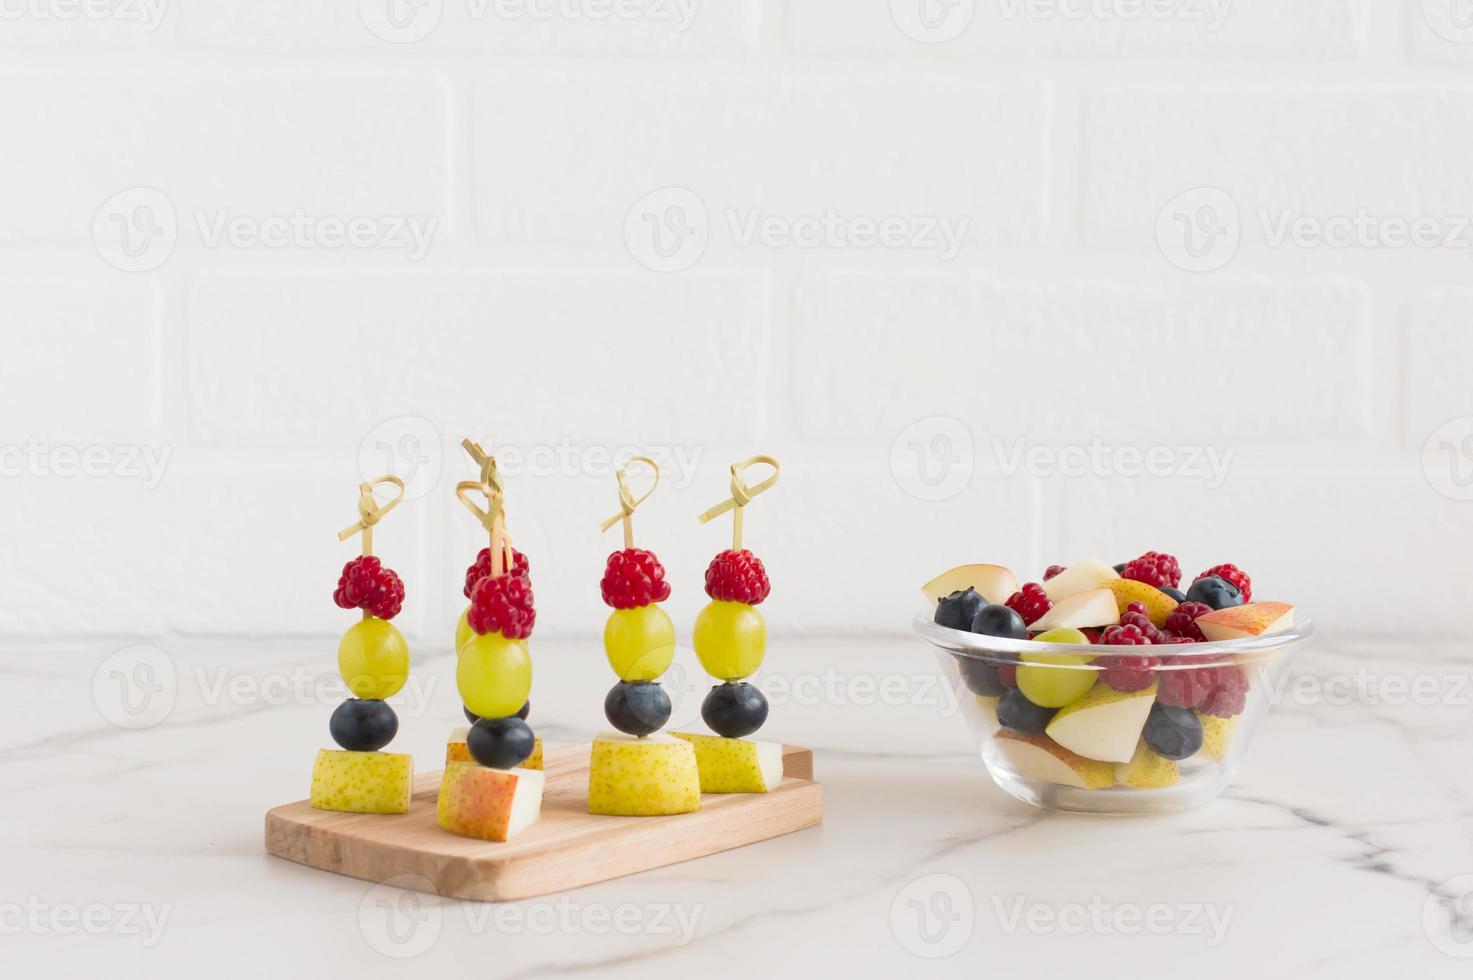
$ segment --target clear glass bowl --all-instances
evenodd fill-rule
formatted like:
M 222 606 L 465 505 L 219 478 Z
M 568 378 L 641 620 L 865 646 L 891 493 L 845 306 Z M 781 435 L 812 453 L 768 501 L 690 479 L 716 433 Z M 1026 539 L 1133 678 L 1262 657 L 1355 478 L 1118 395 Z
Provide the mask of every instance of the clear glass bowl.
M 1165 654 L 1179 661 L 1158 668 L 1157 684 L 1166 672 L 1235 665 L 1248 681 L 1244 710 L 1230 720 L 1198 715 L 1204 726 L 1204 745 L 1198 753 L 1176 763 L 1174 769 L 1158 758 L 1132 772 L 1130 763 L 1091 759 L 1063 748 L 1045 734 L 1020 735 L 1002 727 L 997 719 L 997 697 L 976 693 L 984 664 L 996 668 L 1026 661 L 1031 669 L 1100 673 L 1104 669 L 1094 663 L 1057 662 L 1062 658 L 1097 657 L 1145 652 L 1145 648 L 1045 643 L 986 636 L 937 625 L 925 615 L 915 617 L 914 631 L 935 647 L 938 659 L 959 693 L 963 711 L 980 745 L 982 759 L 993 780 L 1013 797 L 1043 808 L 1085 813 L 1124 814 L 1172 812 L 1197 806 L 1218 797 L 1234 780 L 1247 747 L 1278 691 L 1292 650 L 1314 634 L 1309 621 L 1270 635 L 1228 641 L 1175 645 Z M 1138 714 L 1128 710 L 1110 715 L 1113 720 L 1128 714 L 1130 722 L 1091 723 L 1110 733 L 1117 747 Z

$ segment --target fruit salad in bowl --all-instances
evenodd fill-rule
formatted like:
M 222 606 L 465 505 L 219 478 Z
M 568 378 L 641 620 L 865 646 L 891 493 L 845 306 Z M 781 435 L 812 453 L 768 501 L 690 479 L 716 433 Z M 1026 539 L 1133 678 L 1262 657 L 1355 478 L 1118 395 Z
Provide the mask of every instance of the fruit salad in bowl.
M 1266 714 L 1291 650 L 1312 635 L 1312 628 L 1289 603 L 1254 598 L 1251 577 L 1233 564 L 1214 565 L 1184 584 L 1176 557 L 1149 551 L 1134 560 L 1113 566 L 1094 558 L 1047 569 L 1038 582 L 1019 583 L 1011 571 L 999 565 L 975 564 L 951 569 L 923 586 L 928 608 L 914 620 L 915 631 L 935 647 L 941 663 L 962 692 L 962 703 L 990 775 L 1008 794 L 1041 807 L 1090 813 L 1149 813 L 1185 809 L 1215 798 L 1232 782 L 1259 720 Z

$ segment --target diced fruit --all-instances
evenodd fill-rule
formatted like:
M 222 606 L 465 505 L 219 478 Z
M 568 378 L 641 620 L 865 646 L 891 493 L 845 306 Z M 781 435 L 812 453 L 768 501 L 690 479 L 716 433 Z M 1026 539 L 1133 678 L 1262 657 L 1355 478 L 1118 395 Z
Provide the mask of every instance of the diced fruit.
M 976 695 L 974 699 L 984 727 L 988 732 L 995 732 L 1000 726 L 998 711 L 1000 703 L 1000 698 L 981 695 Z M 1037 730 L 1042 730 L 1042 725 Z
M 1118 614 L 1123 615 L 1128 611 L 1131 602 L 1140 602 L 1152 623 L 1158 627 L 1164 626 L 1167 617 L 1176 607 L 1178 603 L 1159 589 L 1140 581 L 1123 578 L 1119 578 L 1106 583 L 1104 587 L 1110 590 L 1115 596 Z
M 1152 644 L 1164 644 L 1170 641 L 1170 636 L 1155 624 L 1147 614 L 1145 605 L 1138 601 L 1133 601 L 1128 604 L 1128 608 L 1120 616 L 1120 626 L 1136 626 Z
M 1119 612 L 1114 595 L 1109 589 L 1102 588 L 1072 594 L 1065 598 L 1055 600 L 1053 607 L 1032 625 L 1032 629 L 1046 631 L 1058 628 L 1073 628 L 1100 627 L 1118 624 Z
M 1204 726 L 1198 716 L 1191 710 L 1157 703 L 1151 710 L 1143 732 L 1143 740 L 1153 751 L 1170 760 L 1182 760 L 1196 754 L 1203 744 Z
M 620 681 L 606 695 L 604 708 L 607 719 L 616 729 L 634 736 L 648 735 L 659 730 L 669 719 L 672 709 L 672 703 L 660 684 L 650 681 L 634 682 Z
M 1096 658 L 1095 665 L 1101 668 L 1100 681 L 1115 690 L 1128 693 L 1143 690 L 1154 682 L 1156 668 L 1162 663 L 1160 658 L 1148 655 L 1123 655 L 1108 655 Z M 1113 627 L 1106 631 L 1104 642 L 1110 644 L 1120 639 L 1126 630 L 1140 632 L 1133 627 Z
M 978 611 L 971 625 L 971 633 L 1013 639 L 1027 639 L 1028 629 L 1021 616 L 1014 610 L 1004 605 L 990 604 Z
M 783 775 L 782 747 L 779 743 L 726 738 L 695 733 L 671 733 L 677 738 L 689 742 L 695 750 L 701 792 L 717 794 L 746 793 L 766 793 L 777 786 Z
M 923 585 L 922 590 L 929 602 L 934 603 L 954 592 L 973 588 L 990 603 L 1002 603 L 1017 590 L 1017 581 L 1012 572 L 1001 566 L 990 564 L 970 564 L 950 569 Z
M 1130 762 L 1117 765 L 1115 776 L 1119 784 L 1138 789 L 1156 789 L 1168 787 L 1178 782 L 1180 778 L 1180 771 L 1176 761 L 1158 754 L 1143 742 L 1137 748 Z
M 1220 762 L 1224 761 L 1238 723 L 1238 717 L 1222 718 L 1209 715 L 1198 714 L 1197 718 L 1201 726 L 1203 738 L 1201 748 L 1196 754 Z
M 517 767 L 529 757 L 535 747 L 535 737 L 529 726 L 522 720 L 514 716 L 499 718 L 482 718 L 472 725 L 467 736 L 467 748 L 473 759 L 487 768 L 506 770 Z
M 1020 733 L 1004 730 L 998 733 L 995 744 L 1015 772 L 1023 778 L 1037 782 L 1091 790 L 1106 788 L 1114 784 L 1114 765 L 1084 758 L 1041 735 Z
M 467 745 L 468 726 L 455 728 L 447 741 L 445 762 L 474 762 Z M 544 768 L 543 759 L 543 745 L 541 737 L 535 737 L 533 750 L 530 756 L 521 764 L 520 768 L 540 771 Z
M 539 817 L 545 783 L 545 773 L 523 768 L 506 770 L 486 768 L 473 762 L 449 762 L 445 768 L 436 808 L 437 823 L 442 829 L 462 836 L 504 843 L 537 821 Z
M 1241 713 L 1245 706 L 1248 687 L 1247 678 L 1233 661 L 1204 661 L 1201 657 L 1184 656 L 1168 658 L 1160 675 L 1160 701 L 1168 706 L 1194 709 L 1221 717 L 1229 717 Z
M 998 701 L 996 708 L 996 719 L 999 725 L 1023 733 L 1042 733 L 1054 716 L 1056 709 L 1042 707 L 1030 701 L 1020 688 L 1007 688 Z
M 383 700 L 398 692 L 406 682 L 410 666 L 410 654 L 407 642 L 398 628 L 385 620 L 370 616 L 355 624 L 346 631 L 339 645 L 338 663 L 341 676 L 354 696 L 361 699 Z
M 1155 699 L 1155 686 L 1136 692 L 1120 692 L 1103 685 L 1097 685 L 1083 697 L 1062 708 L 1046 728 L 1047 735 L 1066 748 L 1085 757 L 1101 761 L 1123 763 L 1131 760 Z
M 767 700 L 760 690 L 751 684 L 729 682 L 714 686 L 703 701 L 701 712 L 704 721 L 716 734 L 730 738 L 742 738 L 755 732 L 765 723 L 769 710 Z
M 972 694 L 996 697 L 1001 695 L 1005 688 L 999 677 L 998 666 L 984 661 L 958 656 L 958 664 L 961 676 L 965 685 Z
M 1234 585 L 1225 579 L 1215 576 L 1210 576 L 1194 581 L 1186 593 L 1187 601 L 1204 603 L 1216 610 L 1242 605 L 1244 601 L 1241 591 Z
M 617 608 L 609 615 L 604 632 L 604 643 L 607 657 L 616 674 L 624 681 L 653 681 L 669 668 L 675 653 L 675 629 L 669 616 L 659 605 L 652 603 L 634 608 Z
M 506 637 L 499 633 L 492 632 L 476 636 L 460 651 L 456 671 L 457 686 L 465 706 L 482 718 L 501 718 L 513 715 L 527 702 L 532 682 L 532 665 L 525 641 Z M 493 579 L 483 579 L 480 588 Z
M 987 604 L 985 598 L 973 588 L 969 588 L 949 594 L 939 600 L 933 619 L 939 625 L 964 631 L 970 631 L 971 624 L 977 613 Z
M 1274 633 L 1290 628 L 1293 624 L 1294 606 L 1281 602 L 1260 602 L 1217 610 L 1196 618 L 1196 624 L 1208 641 L 1228 640 Z
M 329 726 L 332 739 L 345 750 L 371 752 L 382 748 L 392 741 L 398 730 L 398 719 L 392 708 L 382 700 L 347 699 L 332 713 Z
M 1113 568 L 1096 558 L 1089 558 L 1069 566 L 1063 571 L 1045 581 L 1043 587 L 1049 598 L 1056 604 L 1062 600 L 1078 594 L 1104 588 L 1106 583 L 1119 577 Z
M 1225 579 L 1234 585 L 1242 592 L 1244 603 L 1252 602 L 1252 585 L 1251 580 L 1247 573 L 1230 563 L 1225 563 L 1210 568 L 1198 575 L 1197 579 L 1214 576 Z
M 630 816 L 654 816 L 694 812 L 700 808 L 700 781 L 695 749 L 689 742 L 663 735 L 642 738 L 606 731 L 592 742 L 589 777 L 589 813 Z
M 700 662 L 709 675 L 724 681 L 737 681 L 752 675 L 761 665 L 766 649 L 766 626 L 760 612 L 754 607 L 743 603 L 713 600 L 699 613 L 694 625 L 692 643 Z
M 323 749 L 318 752 L 313 771 L 310 798 L 311 807 L 342 812 L 392 814 L 408 813 L 412 791 L 413 765 L 411 755 L 370 751 L 347 751 Z
M 1149 551 L 1141 556 L 1126 563 L 1120 573 L 1123 578 L 1137 580 L 1148 584 L 1153 587 L 1161 586 L 1176 587 L 1180 584 L 1181 574 L 1179 563 L 1175 557 L 1168 554 L 1153 551 Z
M 471 607 L 467 607 L 458 621 L 455 634 L 455 649 L 457 654 L 476 634 L 469 624 L 468 618 Z

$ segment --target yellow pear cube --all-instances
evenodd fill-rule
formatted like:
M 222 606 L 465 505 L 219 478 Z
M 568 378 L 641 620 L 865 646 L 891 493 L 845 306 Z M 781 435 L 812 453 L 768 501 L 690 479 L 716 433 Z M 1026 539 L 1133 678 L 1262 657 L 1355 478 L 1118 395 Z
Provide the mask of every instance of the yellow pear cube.
M 412 757 L 406 754 L 321 749 L 317 755 L 312 776 L 310 803 L 314 808 L 344 812 L 392 814 L 408 813 L 414 776 Z
M 665 735 L 656 735 L 640 738 L 614 732 L 604 732 L 592 742 L 589 778 L 589 812 L 595 814 L 633 816 L 655 816 L 694 812 L 700 808 L 701 785 L 695 748 L 688 742 Z
M 695 750 L 700 782 L 700 792 L 718 794 L 745 793 L 765 793 L 775 788 L 783 777 L 782 747 L 779 743 L 727 738 L 719 736 L 676 732 L 672 736 L 689 742 Z

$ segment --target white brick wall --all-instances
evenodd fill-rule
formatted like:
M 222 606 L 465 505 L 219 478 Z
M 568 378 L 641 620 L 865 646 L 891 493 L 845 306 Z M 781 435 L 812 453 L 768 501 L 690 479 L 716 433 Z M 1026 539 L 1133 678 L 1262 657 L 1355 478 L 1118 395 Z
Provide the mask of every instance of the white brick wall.
M 670 610 L 688 630 L 705 562 L 730 532 L 694 520 L 725 493 L 727 462 L 761 450 L 785 461 L 783 483 L 752 506 L 748 534 L 778 583 L 767 616 L 777 636 L 905 629 L 916 583 L 950 563 L 997 559 L 1029 572 L 1088 553 L 1119 561 L 1149 547 L 1178 551 L 1189 571 L 1230 559 L 1340 632 L 1461 634 L 1472 574 L 1473 488 L 1473 291 L 1473 174 L 1473 37 L 1454 16 L 1460 0 L 1090 0 L 978 0 L 930 9 L 959 19 L 924 20 L 911 0 L 444 0 L 398 22 L 373 3 L 122 0 L 101 8 L 38 0 L 0 24 L 0 326 L 0 532 L 1 636 L 12 639 L 334 636 L 345 620 L 329 601 L 361 469 L 418 466 L 415 495 L 379 532 L 379 550 L 409 581 L 404 624 L 418 642 L 442 645 L 461 606 L 460 574 L 482 537 L 451 491 L 471 470 L 456 444 L 465 434 L 507 446 L 513 532 L 535 564 L 542 631 L 597 640 L 601 560 L 619 539 L 596 528 L 617 506 L 606 454 L 627 446 L 667 454 L 666 483 L 639 519 L 639 541 L 662 553 L 676 587 Z M 1136 476 L 1130 460 L 1155 450 L 1171 473 Z M 1060 474 L 1049 464 L 1109 451 L 1102 464 Z

